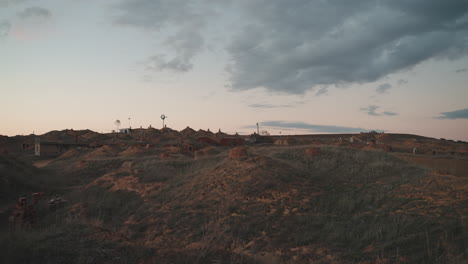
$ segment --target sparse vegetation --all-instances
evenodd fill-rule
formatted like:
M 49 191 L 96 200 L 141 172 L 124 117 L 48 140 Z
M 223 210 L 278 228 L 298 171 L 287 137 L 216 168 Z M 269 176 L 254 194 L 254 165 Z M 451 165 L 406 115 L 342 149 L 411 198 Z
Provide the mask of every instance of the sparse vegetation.
M 54 192 L 60 192 L 60 189 L 67 184 L 65 180 L 56 173 L 58 172 L 48 169 L 44 169 L 40 170 L 21 160 L 8 156 L 4 156 L 0 155 L 0 205 L 4 205 L 16 201 L 17 197 L 21 195 L 30 195 L 31 192 L 45 191 Z
M 100 263 L 134 263 L 141 259 L 150 257 L 153 254 L 151 249 L 141 246 L 133 245 L 125 241 L 110 240 L 105 238 L 112 235 L 110 232 L 82 223 L 60 223 L 38 229 L 26 230 L 16 230 L 3 233 L 0 239 L 0 244 L 2 251 L 0 258 L 0 263 Z
M 250 155 L 240 160 L 227 159 L 227 151 L 200 159 L 193 159 L 187 156 L 163 159 L 158 156 L 98 159 L 81 161 L 82 157 L 59 159 L 40 170 L 18 163 L 25 170 L 13 169 L 21 174 L 15 179 L 20 183 L 32 175 L 40 175 L 37 186 L 47 182 L 49 187 L 62 190 L 67 203 L 64 207 L 52 212 L 40 211 L 40 221 L 30 230 L 16 229 L 4 230 L 0 243 L 9 253 L 3 255 L 2 263 L 20 262 L 75 263 L 132 263 L 144 261 L 154 263 L 304 263 L 311 260 L 321 263 L 461 263 L 468 258 L 464 246 L 468 236 L 463 219 L 466 215 L 466 177 L 447 178 L 380 150 L 359 150 L 336 147 L 321 147 L 320 155 L 310 156 L 305 154 L 306 146 L 261 146 L 248 148 Z M 45 169 L 55 171 L 71 162 L 79 165 L 62 171 L 66 184 L 52 181 L 56 175 L 43 173 Z
M 114 191 L 110 191 L 104 188 L 96 186 L 91 186 L 83 190 L 70 194 L 71 203 L 81 203 L 85 209 L 86 217 L 96 219 L 103 222 L 104 224 L 116 229 L 121 227 L 124 221 L 136 212 L 136 211 L 143 203 L 143 202 L 139 195 L 131 191 L 124 191 L 120 190 Z

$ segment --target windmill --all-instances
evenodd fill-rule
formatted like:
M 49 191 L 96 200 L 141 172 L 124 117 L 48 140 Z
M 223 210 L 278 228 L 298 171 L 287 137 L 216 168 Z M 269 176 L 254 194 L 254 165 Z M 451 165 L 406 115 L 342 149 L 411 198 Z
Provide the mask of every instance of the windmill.
M 163 113 L 161 116 L 161 118 L 163 122 L 163 127 L 161 128 L 165 128 L 164 121 L 167 117 L 167 115 L 166 117 Z

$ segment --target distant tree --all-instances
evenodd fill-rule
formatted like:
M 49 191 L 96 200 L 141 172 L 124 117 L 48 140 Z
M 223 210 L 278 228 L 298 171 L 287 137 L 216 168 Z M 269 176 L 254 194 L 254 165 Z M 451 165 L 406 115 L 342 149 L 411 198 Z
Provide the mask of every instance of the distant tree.
M 119 128 L 121 124 L 121 121 L 117 119 L 117 121 L 116 119 L 114 123 L 116 127 L 116 132 L 119 132 Z

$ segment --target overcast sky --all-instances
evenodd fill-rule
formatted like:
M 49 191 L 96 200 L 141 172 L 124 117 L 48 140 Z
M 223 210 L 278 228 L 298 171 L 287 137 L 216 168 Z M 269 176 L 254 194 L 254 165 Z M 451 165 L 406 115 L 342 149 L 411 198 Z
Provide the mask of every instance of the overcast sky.
M 7 135 L 42 133 L 52 130 L 88 128 L 100 132 L 111 132 L 116 118 L 122 121 L 122 127 L 161 127 L 161 113 L 167 116 L 166 125 L 179 130 L 187 127 L 245 133 L 252 133 L 258 121 L 263 131 L 286 134 L 358 132 L 368 130 L 380 130 L 468 141 L 468 1 L 464 0 L 340 0 L 107 0 L 59 0 L 0 0 L 0 134 Z

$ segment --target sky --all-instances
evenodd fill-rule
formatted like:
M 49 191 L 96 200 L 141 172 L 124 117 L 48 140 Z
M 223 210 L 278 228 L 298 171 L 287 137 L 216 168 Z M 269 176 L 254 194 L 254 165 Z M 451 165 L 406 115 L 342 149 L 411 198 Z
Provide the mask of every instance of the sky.
M 432 137 L 468 141 L 468 0 L 355 0 L 138 0 L 0 0 L 0 134 L 9 136 L 47 133 L 51 130 L 74 129 L 89 129 L 99 132 L 109 132 L 116 128 L 114 120 L 121 120 L 121 127 L 162 127 L 161 114 L 166 114 L 166 126 L 179 130 L 189 126 L 196 129 L 248 134 L 256 131 L 256 125 L 272 134 L 352 133 L 375 130 L 391 133 L 408 133 Z

